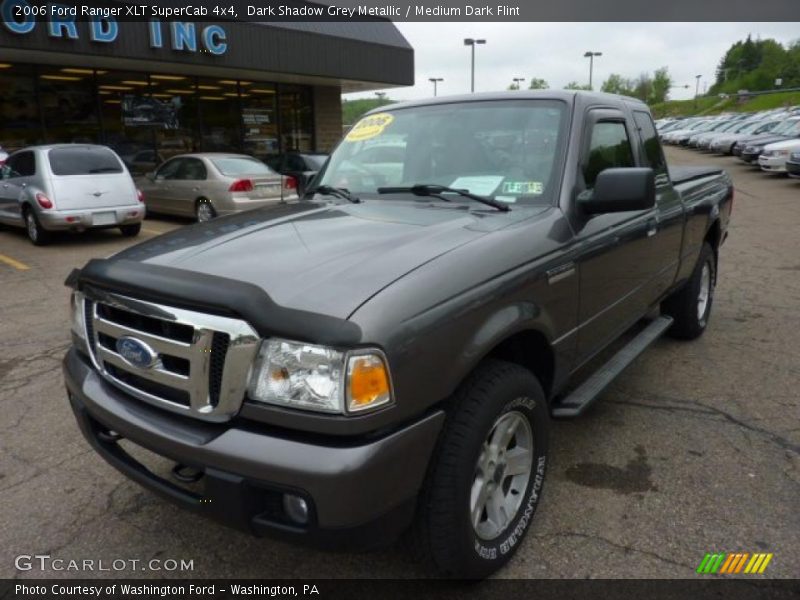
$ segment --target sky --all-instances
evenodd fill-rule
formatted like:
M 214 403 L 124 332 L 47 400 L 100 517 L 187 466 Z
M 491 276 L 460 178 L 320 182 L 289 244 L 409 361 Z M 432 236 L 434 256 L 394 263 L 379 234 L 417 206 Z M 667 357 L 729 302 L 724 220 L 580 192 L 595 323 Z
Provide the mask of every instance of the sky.
M 571 81 L 587 84 L 589 75 L 589 59 L 582 57 L 585 51 L 603 52 L 602 56 L 595 58 L 593 80 L 596 90 L 612 72 L 631 78 L 666 65 L 673 79 L 673 85 L 689 85 L 689 89 L 678 87 L 671 89 L 671 99 L 686 99 L 694 96 L 697 75 L 701 73 L 700 90 L 713 83 L 717 63 L 731 44 L 751 34 L 753 38 L 773 38 L 784 44 L 800 39 L 800 23 L 488 23 L 461 22 L 439 23 L 397 22 L 397 26 L 415 50 L 415 86 L 385 90 L 390 98 L 397 100 L 423 98 L 433 95 L 433 84 L 428 81 L 429 76 L 445 78 L 439 85 L 439 95 L 467 93 L 470 87 L 470 49 L 462 44 L 465 37 L 488 40 L 486 45 L 476 46 L 476 91 L 493 91 L 506 89 L 514 77 L 525 77 L 524 88 L 531 77 L 543 78 L 554 88 L 559 88 Z M 347 94 L 345 98 L 371 97 L 375 92 Z

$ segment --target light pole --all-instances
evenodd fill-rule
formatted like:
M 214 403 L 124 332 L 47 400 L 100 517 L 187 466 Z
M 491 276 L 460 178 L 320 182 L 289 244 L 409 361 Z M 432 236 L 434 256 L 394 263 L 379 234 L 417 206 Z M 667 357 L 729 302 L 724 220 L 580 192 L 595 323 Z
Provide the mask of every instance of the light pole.
M 443 81 L 443 78 L 429 78 L 429 81 L 433 83 L 434 95 L 435 98 L 437 95 L 437 83 Z
M 486 44 L 486 39 L 482 39 L 464 38 L 464 46 L 471 46 L 471 92 L 475 92 L 475 45 L 479 44 L 481 45 Z
M 589 79 L 589 89 L 592 90 L 593 70 L 593 61 L 594 57 L 602 56 L 601 52 L 586 51 L 583 56 L 590 58 Z
M 696 110 L 697 106 L 697 100 L 699 92 L 699 86 L 700 80 L 702 76 L 703 75 L 699 74 L 695 76 L 696 78 L 696 90 L 694 100 L 694 107 Z
M 526 80 L 524 79 L 526 78 L 515 77 L 513 80 L 517 90 L 521 89 L 520 87 L 520 83 Z

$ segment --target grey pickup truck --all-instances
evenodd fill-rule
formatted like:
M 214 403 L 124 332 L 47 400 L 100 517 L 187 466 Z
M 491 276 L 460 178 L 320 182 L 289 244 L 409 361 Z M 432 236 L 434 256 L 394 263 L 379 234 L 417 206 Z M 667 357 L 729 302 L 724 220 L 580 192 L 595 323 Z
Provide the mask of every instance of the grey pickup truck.
M 547 463 L 549 419 L 577 417 L 632 360 L 664 332 L 685 340 L 699 336 L 707 326 L 712 305 L 720 247 L 726 237 L 734 198 L 731 179 L 717 168 L 668 169 L 648 108 L 634 99 L 594 92 L 512 92 L 432 99 L 393 105 L 367 115 L 347 133 L 301 199 L 176 230 L 71 272 L 73 344 L 63 362 L 68 397 L 84 436 L 103 458 L 136 482 L 187 508 L 255 535 L 272 535 L 326 547 L 367 548 L 391 542 L 408 529 L 413 550 L 445 576 L 486 577 L 507 562 L 523 540 L 541 496 Z

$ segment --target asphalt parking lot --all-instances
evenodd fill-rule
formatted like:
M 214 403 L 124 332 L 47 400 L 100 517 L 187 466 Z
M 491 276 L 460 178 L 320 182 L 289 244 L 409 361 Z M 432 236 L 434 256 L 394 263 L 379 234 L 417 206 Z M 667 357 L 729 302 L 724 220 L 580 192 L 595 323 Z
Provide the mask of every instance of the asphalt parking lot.
M 723 164 L 734 177 L 736 196 L 729 240 L 723 245 L 713 316 L 705 336 L 691 343 L 661 339 L 613 385 L 591 411 L 577 421 L 553 423 L 549 471 L 542 500 L 532 528 L 514 560 L 497 576 L 512 578 L 640 578 L 692 577 L 706 551 L 775 553 L 764 577 L 796 577 L 800 570 L 800 360 L 800 181 L 764 174 L 735 160 L 668 148 L 671 164 Z M 0 577 L 92 576 L 121 577 L 412 577 L 426 574 L 402 545 L 367 555 L 323 553 L 238 533 L 175 508 L 125 478 L 90 450 L 77 429 L 65 396 L 59 364 L 69 341 L 67 274 L 91 258 L 107 256 L 134 242 L 112 231 L 60 236 L 50 247 L 31 246 L 21 229 L 0 228 L 0 501 Z M 15 570 L 16 555 L 50 554 L 53 558 L 84 559 L 193 560 L 192 572 L 123 570 L 89 573 Z M 186 221 L 158 218 L 146 220 L 140 240 L 185 225 Z

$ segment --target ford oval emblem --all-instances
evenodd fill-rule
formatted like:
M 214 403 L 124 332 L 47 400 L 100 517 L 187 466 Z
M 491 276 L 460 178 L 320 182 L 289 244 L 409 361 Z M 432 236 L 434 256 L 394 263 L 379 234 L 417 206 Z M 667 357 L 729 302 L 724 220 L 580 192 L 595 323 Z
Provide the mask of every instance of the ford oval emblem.
M 158 359 L 158 354 L 144 342 L 132 337 L 125 336 L 118 339 L 116 343 L 116 349 L 118 354 L 129 364 L 140 369 L 148 369 L 153 367 L 156 363 Z

